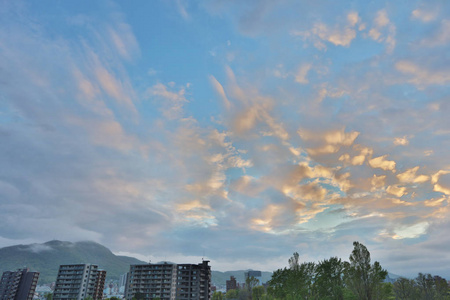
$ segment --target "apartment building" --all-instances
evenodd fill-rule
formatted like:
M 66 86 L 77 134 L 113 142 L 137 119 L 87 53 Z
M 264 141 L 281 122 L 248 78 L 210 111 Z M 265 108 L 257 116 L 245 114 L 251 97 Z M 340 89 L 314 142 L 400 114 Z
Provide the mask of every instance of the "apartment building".
M 0 300 L 32 300 L 34 295 L 38 280 L 39 276 L 39 272 L 29 272 L 29 269 L 25 268 L 23 269 L 19 269 L 16 271 L 9 271 L 3 272 L 2 276 L 0 280 Z
M 82 300 L 91 296 L 94 300 L 101 300 L 103 296 L 103 292 L 106 275 L 106 271 L 102 270 L 99 270 L 97 265 L 89 264 L 73 264 L 69 265 L 61 265 L 59 269 L 53 295 L 53 300 L 66 300 L 71 299 Z
M 206 300 L 210 298 L 211 272 L 210 266 L 208 265 L 209 261 L 204 261 L 200 264 L 178 264 L 168 263 L 135 265 L 131 265 L 127 278 L 128 278 L 125 293 L 126 299 L 131 300 L 133 297 L 143 299 L 180 300 Z

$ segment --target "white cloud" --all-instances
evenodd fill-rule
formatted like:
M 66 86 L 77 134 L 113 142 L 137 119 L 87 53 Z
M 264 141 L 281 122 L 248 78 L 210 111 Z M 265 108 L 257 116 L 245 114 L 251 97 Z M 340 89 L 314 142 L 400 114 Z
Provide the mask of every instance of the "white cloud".
M 422 222 L 409 226 L 403 226 L 394 230 L 395 234 L 392 239 L 395 239 L 416 238 L 426 233 L 427 230 L 429 226 L 430 225 L 426 222 Z
M 291 34 L 295 36 L 300 36 L 306 39 L 312 39 L 314 46 L 318 49 L 322 50 L 326 49 L 326 45 L 320 41 L 326 41 L 336 46 L 341 46 L 346 47 L 350 46 L 352 40 L 356 38 L 357 33 L 355 28 L 359 21 L 359 17 L 357 12 L 351 12 L 347 14 L 346 24 L 338 24 L 330 27 L 323 23 L 316 23 L 310 31 L 292 31 Z
M 395 68 L 399 71 L 409 76 L 410 77 L 407 81 L 415 85 L 421 89 L 429 85 L 442 85 L 447 84 L 450 80 L 450 70 L 430 70 L 424 67 L 420 66 L 413 62 L 404 60 L 396 63 Z
M 396 33 L 396 28 L 394 24 L 390 20 L 385 9 L 382 9 L 377 12 L 373 23 L 373 27 L 368 32 L 369 37 L 378 42 L 386 44 L 388 53 L 392 52 L 396 45 L 396 41 L 395 37 Z
M 418 8 L 418 9 L 413 10 L 411 16 L 413 19 L 417 19 L 421 21 L 426 23 L 429 22 L 436 20 L 438 14 L 437 10 L 423 9 Z
M 390 161 L 386 159 L 387 155 L 383 155 L 385 156 L 380 156 L 369 160 L 369 165 L 373 168 L 379 168 L 385 170 L 389 170 L 395 173 L 396 162 L 394 161 Z
M 298 83 L 302 84 L 306 84 L 309 82 L 307 78 L 307 75 L 312 65 L 310 64 L 305 64 L 300 66 L 295 76 L 295 81 Z
M 400 146 L 405 146 L 409 145 L 409 141 L 406 136 L 402 136 L 404 137 L 396 137 L 393 142 L 395 144 L 393 145 Z
M 395 196 L 400 197 L 401 197 L 406 194 L 406 188 L 404 187 L 400 187 L 396 185 L 392 185 L 387 187 L 386 192 Z
M 173 87 L 175 83 L 168 83 L 168 86 L 165 85 L 161 83 L 157 83 L 146 91 L 146 92 L 149 97 L 152 96 L 162 99 L 162 107 L 163 113 L 166 118 L 170 120 L 181 118 L 184 114 L 183 105 L 189 101 L 185 97 L 185 88 L 181 88 L 177 91 L 172 91 L 167 87 Z

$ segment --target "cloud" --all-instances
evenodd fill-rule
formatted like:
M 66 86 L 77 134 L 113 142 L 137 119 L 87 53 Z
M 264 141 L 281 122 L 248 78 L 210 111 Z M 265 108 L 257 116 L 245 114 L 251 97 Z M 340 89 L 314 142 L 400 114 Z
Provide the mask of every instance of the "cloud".
M 427 230 L 429 226 L 430 225 L 426 222 L 420 222 L 422 223 L 418 223 L 411 226 L 405 226 L 394 230 L 395 234 L 393 237 L 395 239 L 416 238 L 426 233 Z
M 445 19 L 441 21 L 439 29 L 430 36 L 425 38 L 420 41 L 420 44 L 425 47 L 432 47 L 443 46 L 447 45 L 450 41 L 450 20 L 446 19 Z
M 25 250 L 28 250 L 34 253 L 39 253 L 47 251 L 51 251 L 54 249 L 51 246 L 43 244 L 32 244 Z
M 342 130 L 330 131 L 332 132 L 327 132 L 324 137 L 326 142 L 330 144 L 336 144 L 340 145 L 349 146 L 353 144 L 353 143 L 360 133 L 355 131 L 346 133 L 343 128 Z
M 211 83 L 216 91 L 220 96 L 222 99 L 224 104 L 227 109 L 230 109 L 232 104 L 231 103 L 228 99 L 225 92 L 223 87 L 217 80 L 214 76 L 210 75 L 209 78 Z
M 183 0 L 175 0 L 176 2 L 177 9 L 180 15 L 186 20 L 190 20 L 190 16 L 186 8 L 186 3 L 188 3 L 187 1 Z
M 409 141 L 406 136 L 402 137 L 397 137 L 395 138 L 393 143 L 395 144 L 393 145 L 400 146 L 405 146 L 409 145 Z
M 154 97 L 158 99 L 162 100 L 161 106 L 162 106 L 163 115 L 170 120 L 178 119 L 182 117 L 184 113 L 183 108 L 184 104 L 189 101 L 185 98 L 185 88 L 181 88 L 177 91 L 171 91 L 169 86 L 167 86 L 161 83 L 158 83 L 153 86 L 147 89 L 146 93 L 147 97 Z
M 127 24 L 123 22 L 119 22 L 116 26 L 116 28 L 109 27 L 108 30 L 110 37 L 118 52 L 123 58 L 127 60 L 131 60 L 134 56 L 138 56 L 140 53 L 139 45 L 132 31 L 131 27 Z
M 384 187 L 386 179 L 386 175 L 382 175 L 378 176 L 374 174 L 372 178 L 371 179 L 372 191 L 377 189 L 380 188 Z
M 395 173 L 396 162 L 394 161 L 392 161 L 386 160 L 387 155 L 383 155 L 375 158 L 373 158 L 368 161 L 370 166 L 373 168 L 379 168 L 385 170 L 389 170 Z
M 433 11 L 426 9 L 421 9 L 419 8 L 412 11 L 411 16 L 413 19 L 417 19 L 421 21 L 426 23 L 429 22 L 436 20 L 436 19 L 438 15 L 437 11 Z
M 403 60 L 395 63 L 395 68 L 402 73 L 408 75 L 409 79 L 406 81 L 415 85 L 421 89 L 429 85 L 444 85 L 450 81 L 450 71 L 444 70 L 429 70 L 414 63 L 410 61 Z
M 404 187 L 400 187 L 396 185 L 392 185 L 387 187 L 386 192 L 395 196 L 400 197 L 401 197 L 406 194 L 406 188 Z
M 306 84 L 309 82 L 307 78 L 306 77 L 312 65 L 310 64 L 303 64 L 305 65 L 301 65 L 298 70 L 296 75 L 295 76 L 295 81 L 298 83 L 302 84 Z
M 382 9 L 377 12 L 374 20 L 373 25 L 368 34 L 374 41 L 381 42 L 385 43 L 387 46 L 387 50 L 389 53 L 393 51 L 396 45 L 396 41 L 395 37 L 396 33 L 396 28 L 394 24 L 390 20 L 385 9 Z
M 341 46 L 346 47 L 350 46 L 352 40 L 356 38 L 356 31 L 355 26 L 360 22 L 359 17 L 357 12 L 351 12 L 347 14 L 346 23 L 337 25 L 331 26 L 331 28 L 324 23 L 316 23 L 310 31 L 293 31 L 290 33 L 294 36 L 301 36 L 306 40 L 311 39 L 314 45 L 317 49 L 324 50 L 326 49 L 326 45 L 321 41 L 326 41 L 336 46 Z
M 431 178 L 429 176 L 423 175 L 417 175 L 416 177 L 416 172 L 418 171 L 419 167 L 417 166 L 397 175 L 398 180 L 403 183 L 422 183 L 427 181 Z

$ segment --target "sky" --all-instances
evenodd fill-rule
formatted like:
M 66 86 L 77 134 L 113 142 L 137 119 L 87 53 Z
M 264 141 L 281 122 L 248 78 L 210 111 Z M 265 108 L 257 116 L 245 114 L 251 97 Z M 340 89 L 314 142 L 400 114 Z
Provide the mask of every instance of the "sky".
M 54 240 L 99 242 L 117 253 L 154 261 L 167 260 L 182 263 L 198 263 L 209 258 L 213 270 L 257 269 L 269 272 L 286 266 L 292 253 L 299 252 L 301 261 L 319 261 L 335 255 L 347 261 L 356 240 L 367 246 L 373 258 L 392 273 L 415 278 L 418 272 L 450 277 L 450 208 L 450 1 L 340 1 L 248 0 L 62 1 L 0 1 L 0 247 Z

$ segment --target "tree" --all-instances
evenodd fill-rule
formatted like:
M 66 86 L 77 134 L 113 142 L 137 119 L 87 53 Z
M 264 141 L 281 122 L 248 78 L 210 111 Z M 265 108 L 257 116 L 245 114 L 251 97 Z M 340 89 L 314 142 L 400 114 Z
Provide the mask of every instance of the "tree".
M 344 286 L 342 278 L 343 276 L 343 270 L 344 266 L 341 260 L 336 257 L 331 257 L 330 259 L 321 261 L 316 267 L 316 271 L 314 283 L 314 287 L 316 298 L 321 299 L 337 299 L 339 300 L 344 299 Z
M 239 294 L 238 290 L 232 289 L 230 290 L 229 290 L 226 294 L 225 298 L 228 299 L 238 299 L 238 294 Z
M 393 291 L 395 295 L 396 299 L 402 300 L 406 300 L 417 299 L 417 292 L 416 283 L 413 279 L 409 279 L 402 277 L 400 277 L 394 282 L 393 287 Z
M 253 276 L 250 276 L 246 278 L 246 286 L 248 293 L 248 298 L 251 299 L 252 299 L 252 295 L 253 289 L 254 287 L 258 286 L 259 282 L 259 280 Z
M 264 295 L 265 295 L 266 291 L 264 287 L 265 286 L 254 286 L 252 290 L 252 299 L 255 300 L 262 300 Z
M 420 298 L 424 300 L 434 299 L 435 294 L 434 287 L 434 280 L 431 274 L 427 274 L 419 273 L 417 278 L 416 279 L 417 285 L 419 292 Z
M 297 252 L 295 252 L 292 257 L 288 260 L 290 268 L 279 269 L 273 273 L 272 278 L 268 283 L 267 293 L 272 296 L 278 299 L 302 299 L 311 298 L 313 294 L 313 287 L 312 287 L 314 280 L 315 268 L 315 264 L 311 262 L 299 264 L 299 256 Z
M 215 291 L 212 296 L 212 300 L 223 300 L 223 294 L 221 292 L 217 291 Z
M 380 291 L 383 281 L 387 275 L 387 271 L 382 268 L 378 261 L 371 265 L 370 253 L 364 245 L 356 241 L 353 244 L 354 248 L 350 257 L 350 262 L 345 262 L 344 276 L 345 282 L 348 288 L 361 300 L 368 300 L 379 299 Z
M 439 299 L 449 299 L 450 297 L 448 297 L 449 287 L 447 280 L 439 276 L 433 276 L 436 294 L 436 298 Z

